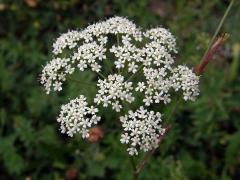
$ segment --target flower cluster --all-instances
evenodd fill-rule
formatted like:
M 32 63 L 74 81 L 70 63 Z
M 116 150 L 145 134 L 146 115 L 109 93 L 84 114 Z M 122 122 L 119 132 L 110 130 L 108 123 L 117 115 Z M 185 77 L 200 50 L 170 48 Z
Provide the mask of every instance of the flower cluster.
M 143 64 L 147 67 L 163 67 L 169 69 L 173 68 L 171 66 L 174 62 L 174 58 L 171 52 L 167 48 L 156 41 L 154 41 L 147 44 L 143 47 L 144 59 Z
M 167 30 L 163 28 L 157 27 L 159 28 L 153 28 L 149 30 L 144 33 L 145 37 L 147 37 L 161 45 L 164 46 L 171 52 L 177 53 L 176 46 L 176 41 L 173 35 Z
M 107 41 L 107 37 L 103 37 L 99 39 L 100 43 L 94 42 L 84 44 L 78 47 L 77 52 L 74 53 L 71 59 L 72 59 L 72 62 L 75 62 L 80 71 L 84 71 L 89 65 L 91 67 L 92 71 L 98 72 L 101 70 L 101 66 L 99 65 L 98 61 L 101 61 L 106 58 L 105 51 L 106 53 L 106 49 L 105 46 Z
M 83 41 L 85 43 L 92 42 L 94 37 L 99 37 L 103 35 L 110 34 L 118 34 L 118 33 L 131 35 L 137 40 L 142 40 L 142 33 L 139 28 L 136 27 L 136 25 L 127 19 L 122 17 L 114 17 L 102 22 L 99 22 L 92 25 L 90 25 L 82 31 L 70 31 L 61 35 L 55 42 L 53 45 L 53 52 L 56 56 L 57 55 L 62 53 L 64 49 L 72 49 L 77 46 L 79 41 Z
M 171 84 L 168 78 L 166 78 L 167 73 L 165 68 L 160 68 L 156 69 L 152 68 L 144 68 L 143 71 L 144 75 L 146 79 L 144 80 L 147 82 L 139 82 L 137 88 L 136 86 L 136 91 L 144 91 L 144 96 L 145 94 L 143 101 L 147 107 L 154 103 L 160 103 L 160 101 L 163 101 L 165 105 L 166 104 L 170 102 L 170 96 L 169 89 L 171 88 Z
M 127 115 L 120 117 L 120 121 L 121 121 L 124 132 L 121 136 L 121 137 L 120 141 L 125 144 L 129 145 L 128 151 L 130 155 L 137 155 L 138 153 L 138 149 L 142 150 L 145 152 L 157 147 L 159 143 L 160 139 L 159 137 L 164 134 L 165 130 L 163 127 L 162 129 L 161 120 L 162 115 L 158 112 L 156 113 L 153 111 L 149 111 L 141 106 L 139 109 L 134 112 L 130 110 Z
M 69 31 L 69 32 L 62 34 L 55 42 L 54 44 L 53 42 L 53 52 L 55 55 L 60 54 L 62 53 L 64 49 L 68 47 L 70 49 L 71 49 L 77 46 L 77 41 L 78 41 L 83 38 L 84 38 L 84 34 L 78 31 Z
M 100 117 L 95 114 L 98 112 L 98 109 L 93 107 L 93 106 L 88 107 L 87 105 L 86 98 L 82 95 L 81 94 L 78 98 L 71 100 L 68 104 L 62 105 L 60 114 L 57 120 L 61 125 L 61 132 L 67 134 L 72 137 L 74 134 L 78 133 L 82 135 L 82 138 L 85 138 L 89 136 L 89 131 L 88 129 L 93 126 L 91 125 L 95 125 L 100 121 Z
M 95 103 L 99 104 L 102 103 L 104 107 L 107 107 L 110 103 L 112 106 L 112 108 L 118 112 L 122 109 L 121 101 L 126 101 L 130 103 L 134 100 L 134 98 L 131 91 L 133 89 L 132 84 L 132 82 L 124 82 L 124 77 L 120 75 L 115 74 L 113 75 L 109 75 L 107 79 L 103 80 L 98 80 L 98 84 L 97 85 L 99 88 L 98 92 L 96 95 L 95 100 L 94 98 Z
M 160 68 L 156 69 L 152 68 L 143 68 L 143 72 L 145 77 L 145 82 L 138 82 L 138 86 L 134 90 L 139 91 L 144 93 L 144 97 L 143 101 L 147 107 L 154 103 L 160 103 L 161 101 L 165 104 L 170 103 L 171 101 L 170 95 L 171 97 L 170 90 L 172 89 L 176 91 L 182 90 L 184 100 L 190 100 L 194 101 L 199 94 L 199 86 L 198 88 L 199 81 L 199 77 L 194 74 L 188 67 L 180 65 L 176 68 L 171 69 L 170 73 L 166 68 Z
M 145 109 L 150 109 L 154 104 L 161 103 L 165 104 L 170 103 L 174 92 L 182 92 L 184 100 L 195 100 L 199 93 L 199 77 L 193 73 L 193 71 L 186 66 L 175 66 L 174 61 L 177 51 L 175 38 L 168 30 L 161 27 L 153 28 L 149 30 L 145 31 L 139 28 L 132 22 L 125 18 L 119 17 L 114 17 L 91 25 L 82 30 L 76 31 L 70 31 L 60 36 L 53 44 L 53 51 L 54 57 L 43 69 L 41 77 L 41 81 L 48 94 L 51 90 L 56 91 L 61 91 L 63 83 L 69 75 L 73 74 L 75 70 L 85 71 L 89 70 L 98 75 L 97 86 L 97 92 L 94 99 L 94 104 L 99 106 L 110 107 L 117 112 L 128 110 L 128 114 L 120 118 L 124 132 L 121 137 L 121 142 L 129 145 L 128 152 L 132 155 L 138 154 L 138 150 L 147 151 L 158 146 L 159 137 L 165 132 L 161 125 L 161 114 Z M 60 115 L 57 120 L 61 123 L 61 128 L 62 132 L 72 136 L 76 133 L 80 133 L 83 138 L 87 137 L 89 129 L 92 125 L 97 123 L 100 119 L 96 114 L 97 109 L 93 107 L 87 107 L 86 97 L 81 95 L 62 107 Z M 135 100 L 135 94 L 142 94 L 142 104 L 139 104 L 140 108 L 135 112 L 125 108 L 124 104 L 127 103 L 129 108 Z M 104 67 L 107 62 L 111 70 Z
M 91 25 L 86 28 L 83 32 L 84 33 L 89 34 L 96 37 L 103 35 L 110 34 L 127 34 L 133 36 L 136 40 L 141 41 L 142 39 L 142 33 L 139 28 L 137 28 L 135 24 L 127 19 L 128 18 L 118 17 L 112 17 L 114 18 L 109 18 L 108 20 Z
M 142 52 L 143 52 L 142 49 L 138 48 L 132 43 L 131 44 L 132 39 L 129 35 L 126 35 L 122 36 L 121 46 L 119 45 L 116 46 L 114 45 L 111 47 L 110 52 L 113 53 L 116 58 L 116 61 L 114 62 L 116 69 L 122 69 L 126 66 L 128 66 L 128 72 L 135 73 L 136 73 L 139 66 L 138 64 L 143 61 Z
M 48 95 L 52 86 L 54 91 L 61 91 L 62 89 L 62 82 L 66 80 L 66 75 L 68 74 L 72 74 L 74 71 L 75 67 L 73 67 L 70 63 L 69 65 L 70 59 L 68 58 L 56 58 L 54 59 L 44 67 L 41 78 L 41 82 L 44 86 L 47 92 Z
M 199 76 L 196 76 L 188 67 L 179 65 L 178 67 L 173 69 L 172 71 L 171 82 L 173 88 L 177 91 L 180 89 L 183 91 L 183 97 L 185 101 L 190 100 L 194 101 L 199 94 L 199 85 L 198 87 L 199 81 Z

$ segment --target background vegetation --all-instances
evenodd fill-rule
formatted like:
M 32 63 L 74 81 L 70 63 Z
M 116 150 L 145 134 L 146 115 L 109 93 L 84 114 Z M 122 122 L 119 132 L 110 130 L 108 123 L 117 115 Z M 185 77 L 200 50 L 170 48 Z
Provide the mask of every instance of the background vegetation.
M 123 0 L 100 0 L 96 1 L 88 0 L 59 0 L 51 1 L 29 0 L 22 1 L 2 0 L 0 4 L 0 77 L 1 81 L 0 132 L 0 179 L 57 179 L 131 179 L 131 166 L 124 146 L 120 144 L 118 134 L 113 124 L 116 119 L 112 112 L 104 111 L 102 115 L 107 123 L 103 126 L 105 133 L 103 140 L 97 144 L 90 144 L 82 141 L 80 137 L 69 138 L 59 133 L 59 126 L 55 119 L 62 103 L 66 103 L 68 98 L 74 97 L 81 92 L 90 97 L 92 89 L 79 85 L 66 85 L 66 91 L 58 94 L 54 93 L 47 96 L 41 87 L 38 80 L 42 67 L 51 57 L 51 45 L 55 38 L 69 29 L 76 29 L 85 27 L 90 23 L 115 15 L 126 16 L 145 28 L 161 25 L 170 29 L 177 38 L 179 48 L 178 63 L 185 64 L 194 67 L 200 60 L 229 2 L 225 0 L 180 0 L 176 1 L 140 0 L 133 1 Z M 164 122 L 173 126 L 158 150 L 140 175 L 140 179 L 147 179 L 151 180 L 160 179 L 225 179 L 240 179 L 240 84 L 239 67 L 240 45 L 240 5 L 237 1 L 229 14 L 221 32 L 230 32 L 230 38 L 208 67 L 201 79 L 201 95 L 197 102 L 178 105 L 174 118 L 169 122 Z M 86 74 L 85 81 L 91 81 L 92 77 Z M 106 124 L 110 124 L 108 128 Z

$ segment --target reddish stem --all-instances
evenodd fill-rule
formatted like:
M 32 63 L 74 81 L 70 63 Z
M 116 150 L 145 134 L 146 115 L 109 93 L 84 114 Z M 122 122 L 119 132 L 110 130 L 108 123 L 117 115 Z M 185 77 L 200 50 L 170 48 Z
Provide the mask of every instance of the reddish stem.
M 202 59 L 200 64 L 196 66 L 194 70 L 196 74 L 202 74 L 206 66 L 212 59 L 214 55 L 218 52 L 220 48 L 228 38 L 229 36 L 229 34 L 225 33 L 223 35 L 217 38 L 211 46 L 207 53 L 206 54 Z
M 142 161 L 139 162 L 135 169 L 134 176 L 137 177 L 138 175 L 144 167 L 149 159 L 150 159 L 151 155 L 153 155 L 157 148 L 155 148 L 153 149 L 146 154 L 142 160 Z M 170 130 L 170 127 L 167 127 L 164 134 L 160 136 L 159 142 L 159 146 L 160 144 L 169 130 Z

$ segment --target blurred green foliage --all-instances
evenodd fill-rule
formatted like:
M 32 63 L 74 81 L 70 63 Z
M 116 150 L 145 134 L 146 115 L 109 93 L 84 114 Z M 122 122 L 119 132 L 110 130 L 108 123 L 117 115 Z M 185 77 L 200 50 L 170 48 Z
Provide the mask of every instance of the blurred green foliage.
M 229 2 L 225 0 L 214 0 L 210 1 L 200 0 L 180 0 L 176 1 L 140 0 L 136 1 L 120 0 L 80 0 L 67 0 L 51 1 L 29 0 L 22 1 L 2 0 L 0 4 L 0 77 L 1 81 L 0 132 L 0 179 L 75 179 L 104 179 L 130 179 L 132 171 L 124 145 L 120 145 L 115 114 L 110 110 L 103 110 L 101 114 L 108 123 L 104 123 L 105 137 L 99 144 L 88 144 L 79 137 L 69 138 L 61 134 L 58 130 L 59 126 L 55 120 L 62 103 L 66 103 L 67 99 L 74 97 L 80 92 L 91 97 L 96 87 L 66 85 L 66 91 L 58 94 L 54 93 L 48 96 L 44 92 L 38 81 L 42 67 L 51 57 L 51 44 L 58 35 L 70 29 L 77 29 L 82 28 L 93 22 L 115 15 L 126 16 L 133 20 L 140 26 L 147 28 L 162 25 L 170 29 L 177 38 L 179 48 L 178 63 L 194 66 L 199 62 Z M 208 67 L 201 79 L 201 95 L 195 103 L 183 103 L 178 106 L 174 118 L 165 124 L 171 124 L 172 128 L 155 154 L 140 175 L 140 179 L 180 179 L 224 179 L 240 179 L 240 78 L 239 74 L 240 38 L 239 32 L 240 26 L 240 3 L 236 2 L 227 19 L 221 32 L 229 32 L 231 37 L 220 53 Z M 95 79 L 87 73 L 80 77 L 88 83 Z M 159 107 L 158 110 L 167 112 L 170 110 Z

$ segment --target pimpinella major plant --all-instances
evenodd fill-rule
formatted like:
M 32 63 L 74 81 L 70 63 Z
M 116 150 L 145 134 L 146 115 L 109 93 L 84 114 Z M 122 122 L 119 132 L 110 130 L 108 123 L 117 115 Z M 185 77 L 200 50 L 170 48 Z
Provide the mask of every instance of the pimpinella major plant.
M 145 31 L 143 31 L 126 18 L 118 17 L 114 17 L 104 21 L 91 25 L 81 31 L 70 31 L 60 36 L 53 45 L 53 50 L 54 58 L 44 67 L 41 78 L 41 82 L 48 93 L 52 90 L 61 92 L 63 83 L 68 79 L 68 76 L 77 70 L 84 71 L 89 69 L 98 75 L 97 85 L 98 89 L 94 99 L 94 104 L 88 105 L 86 97 L 82 94 L 61 107 L 61 112 L 57 119 L 60 124 L 61 132 L 71 136 L 79 134 L 84 138 L 89 137 L 89 128 L 97 124 L 102 119 L 98 115 L 98 106 L 106 107 L 110 106 L 116 113 L 120 113 L 124 108 L 128 108 L 126 114 L 118 118 L 122 125 L 121 143 L 128 145 L 127 151 L 131 155 L 137 155 L 140 150 L 147 152 L 158 146 L 160 136 L 164 134 L 165 129 L 162 125 L 163 117 L 161 113 L 152 111 L 151 107 L 160 103 L 169 104 L 175 92 L 183 93 L 183 100 L 195 100 L 199 93 L 199 76 L 193 73 L 193 70 L 184 65 L 174 66 L 174 57 L 177 51 L 175 38 L 168 30 L 159 27 Z M 131 109 L 131 105 L 136 99 L 135 94 L 141 92 L 142 102 L 137 109 Z M 103 70 L 106 63 L 110 63 L 108 71 Z
M 194 69 L 190 68 L 185 65 L 175 65 L 175 57 L 177 50 L 175 37 L 165 28 L 159 27 L 144 31 L 126 18 L 120 17 L 115 17 L 96 23 L 78 31 L 70 31 L 60 36 L 53 44 L 53 59 L 44 66 L 41 76 L 41 83 L 48 94 L 52 91 L 62 91 L 64 82 L 76 71 L 84 71 L 89 70 L 97 76 L 96 84 L 97 88 L 97 92 L 94 96 L 93 103 L 89 104 L 87 98 L 82 94 L 64 105 L 62 105 L 57 120 L 60 124 L 60 131 L 71 137 L 79 135 L 84 139 L 91 135 L 91 128 L 96 126 L 102 120 L 99 114 L 99 107 L 111 107 L 114 112 L 118 115 L 117 123 L 121 122 L 120 137 L 120 142 L 127 145 L 127 151 L 131 159 L 134 171 L 133 175 L 133 179 L 135 179 L 144 166 L 146 161 L 158 146 L 169 128 L 162 125 L 165 117 L 161 112 L 155 112 L 153 107 L 163 104 L 167 106 L 175 95 L 179 96 L 186 101 L 195 101 L 200 92 L 199 89 L 199 75 L 210 60 L 209 53 L 213 54 L 216 50 L 216 43 L 220 47 L 225 39 L 222 37 L 214 43 L 214 52 L 210 47 L 202 60 L 201 64 Z M 136 166 L 132 156 L 138 155 L 140 151 L 148 152 L 143 160 Z M 137 99 L 139 103 L 136 106 L 131 106 Z

